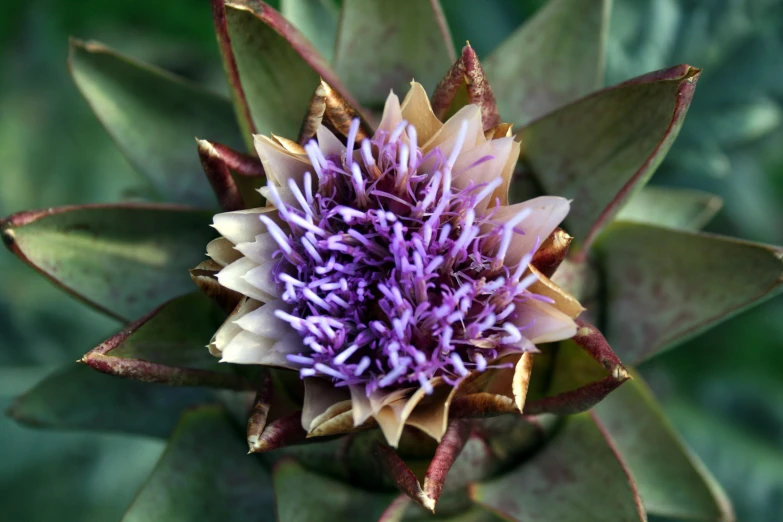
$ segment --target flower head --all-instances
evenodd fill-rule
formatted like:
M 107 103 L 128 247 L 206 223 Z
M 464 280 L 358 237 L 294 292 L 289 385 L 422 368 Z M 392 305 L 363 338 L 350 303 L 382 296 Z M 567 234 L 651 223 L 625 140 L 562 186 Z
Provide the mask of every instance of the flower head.
M 520 148 L 511 135 L 498 138 L 483 132 L 479 107 L 467 105 L 442 125 L 433 115 L 422 87 L 415 83 L 402 105 L 394 94 L 389 95 L 381 123 L 372 137 L 357 139 L 361 121 L 354 119 L 342 143 L 325 125 L 303 148 L 286 140 L 256 136 L 257 148 L 270 182 L 261 191 L 272 207 L 216 215 L 215 225 L 243 256 L 234 260 L 225 240 L 213 244 L 213 259 L 226 265 L 217 277 L 222 285 L 248 297 L 215 337 L 211 348 L 227 362 L 274 365 L 297 370 L 302 378 L 337 397 L 350 393 L 355 427 L 374 415 L 393 445 L 420 401 L 447 403 L 451 393 L 436 393 L 437 389 L 455 390 L 467 376 L 505 366 L 505 356 L 535 351 L 535 344 L 573 337 L 576 330 L 572 317 L 559 310 L 552 297 L 531 291 L 531 285 L 547 278 L 528 266 L 537 249 L 568 213 L 569 203 L 561 197 L 543 197 L 508 207 L 506 191 Z M 381 420 L 384 407 L 391 407 L 392 419 Z M 311 431 L 313 419 L 304 414 L 305 429 Z M 429 432 L 437 438 L 443 433 L 439 428 Z

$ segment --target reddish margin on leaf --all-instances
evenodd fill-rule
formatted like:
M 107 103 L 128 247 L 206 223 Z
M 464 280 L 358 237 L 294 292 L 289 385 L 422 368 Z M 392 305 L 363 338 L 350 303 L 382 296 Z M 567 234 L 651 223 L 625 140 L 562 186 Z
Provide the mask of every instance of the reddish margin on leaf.
M 15 239 L 16 234 L 15 229 L 25 226 L 41 218 L 45 218 L 56 214 L 81 210 L 127 208 L 145 210 L 160 210 L 190 212 L 199 212 L 205 209 L 172 204 L 124 203 L 120 204 L 93 204 L 64 206 L 45 209 L 24 211 L 13 214 L 0 221 L 0 234 L 7 248 L 24 262 L 66 292 L 80 301 L 121 322 L 128 323 L 130 320 L 90 300 L 81 294 L 75 289 L 69 287 L 52 275 L 46 272 L 30 260 L 18 246 Z

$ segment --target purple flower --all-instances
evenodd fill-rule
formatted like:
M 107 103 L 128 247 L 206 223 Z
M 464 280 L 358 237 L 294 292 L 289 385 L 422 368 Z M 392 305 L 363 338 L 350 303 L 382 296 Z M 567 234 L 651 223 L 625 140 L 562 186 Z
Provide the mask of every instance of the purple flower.
M 520 151 L 512 136 L 484 136 L 479 108 L 468 104 L 444 124 L 435 117 L 422 87 L 415 83 L 402 105 L 394 94 L 389 95 L 381 123 L 372 138 L 357 139 L 360 121 L 354 119 L 344 143 L 323 125 L 303 148 L 285 139 L 256 136 L 256 146 L 270 183 L 260 191 L 273 206 L 215 215 L 214 225 L 224 237 L 209 244 L 207 253 L 225 268 L 217 275 L 220 284 L 247 297 L 211 341 L 210 349 L 225 362 L 276 366 L 296 370 L 305 381 L 304 429 L 312 434 L 327 415 L 350 409 L 354 428 L 375 417 L 390 444 L 396 445 L 405 424 L 416 426 L 439 440 L 445 430 L 449 403 L 467 377 L 516 366 L 515 382 L 529 379 L 530 364 L 519 364 L 522 355 L 536 351 L 535 344 L 570 338 L 577 332 L 573 318 L 583 309 L 529 264 L 540 243 L 547 239 L 569 211 L 568 200 L 548 196 L 508 206 L 507 194 L 510 177 Z

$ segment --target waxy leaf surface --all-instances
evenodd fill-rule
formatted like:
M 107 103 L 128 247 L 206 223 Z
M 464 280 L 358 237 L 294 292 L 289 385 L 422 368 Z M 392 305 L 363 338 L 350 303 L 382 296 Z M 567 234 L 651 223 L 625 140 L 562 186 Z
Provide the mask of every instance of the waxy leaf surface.
M 211 391 L 200 388 L 176 387 L 133 381 L 103 374 L 81 364 L 71 363 L 48 376 L 14 402 L 7 413 L 21 423 L 45 428 L 121 432 L 160 437 L 169 437 L 182 411 L 193 406 L 216 400 Z
M 133 60 L 96 43 L 84 43 L 73 40 L 71 44 L 69 64 L 75 83 L 109 133 L 135 169 L 147 178 L 160 197 L 166 201 L 204 207 L 216 207 L 216 200 L 201 168 L 198 156 L 193 153 L 193 137 L 209 139 L 231 146 L 242 146 L 242 140 L 229 100 L 205 90 L 167 72 Z
M 253 520 L 259 522 L 276 520 L 273 503 L 271 478 L 259 459 L 247 455 L 244 442 L 224 411 L 217 407 L 202 407 L 183 415 L 159 463 L 123 518 L 123 522 L 146 522 L 151 520 L 224 522 Z
M 188 270 L 203 260 L 205 245 L 217 234 L 210 227 L 212 213 L 180 207 L 138 204 L 119 204 L 65 207 L 14 214 L 0 223 L 4 243 L 24 261 L 72 294 L 111 316 L 127 322 L 135 319 L 171 298 L 190 292 L 194 288 Z
M 634 195 L 616 216 L 616 220 L 644 223 L 683 230 L 699 231 L 720 209 L 723 201 L 717 196 L 694 190 L 647 186 Z
M 599 88 L 603 84 L 604 61 L 604 49 L 608 30 L 609 0 L 551 0 L 535 16 L 518 29 L 494 50 L 484 63 L 484 68 L 494 91 L 503 121 L 512 122 L 516 125 L 523 125 L 541 116 Z
M 686 64 L 646 75 L 596 93 L 566 106 L 535 121 L 520 131 L 520 138 L 526 148 L 522 159 L 530 169 L 544 192 L 574 199 L 563 228 L 574 237 L 574 245 L 581 244 L 585 249 L 602 228 L 608 224 L 627 199 L 644 186 L 667 152 L 678 132 L 692 97 L 699 71 Z
M 238 0 L 226 2 L 223 8 L 221 0 L 213 0 L 213 10 L 216 14 L 216 26 L 225 64 L 241 121 L 250 118 L 251 122 L 244 122 L 244 127 L 255 133 L 267 135 L 271 133 L 293 139 L 297 136 L 301 122 L 307 112 L 308 104 L 321 78 L 343 95 L 348 97 L 344 88 L 325 60 L 304 36 L 277 12 L 265 3 L 258 0 Z
M 275 467 L 273 478 L 278 520 L 289 522 L 329 522 L 337 520 L 378 520 L 385 510 L 394 499 L 395 494 L 377 493 L 365 491 L 306 470 L 292 460 L 284 460 Z
M 612 520 L 614 522 L 641 521 L 645 520 L 636 489 L 627 471 L 605 435 L 589 414 L 581 414 L 569 418 L 551 441 L 530 459 L 514 470 L 495 479 L 473 486 L 471 496 L 478 503 L 511 520 L 547 522 L 579 522 Z
M 606 431 L 625 461 L 638 486 L 640 497 L 648 513 L 673 518 L 709 522 L 733 520 L 733 514 L 727 497 L 706 469 L 690 451 L 674 430 L 649 390 L 638 375 L 634 375 L 634 379 L 599 403 L 594 410 L 597 419 Z
M 427 92 L 431 92 L 456 58 L 449 31 L 438 0 L 404 0 L 388 1 L 344 0 L 335 54 L 335 67 L 353 94 L 364 104 L 373 108 L 381 108 L 391 88 L 400 98 L 406 94 L 413 79 L 423 85 Z
M 639 362 L 670 346 L 686 339 L 730 316 L 779 292 L 783 281 L 783 249 L 722 237 L 668 229 L 642 224 L 616 223 L 604 233 L 596 246 L 600 254 L 606 299 L 603 331 L 623 361 L 631 364 Z

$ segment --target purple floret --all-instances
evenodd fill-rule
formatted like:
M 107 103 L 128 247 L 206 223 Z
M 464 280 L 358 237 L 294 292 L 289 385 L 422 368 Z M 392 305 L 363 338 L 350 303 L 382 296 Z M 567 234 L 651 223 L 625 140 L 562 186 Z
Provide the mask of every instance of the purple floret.
M 498 201 L 485 210 L 487 200 L 501 184 L 501 178 L 459 190 L 452 189 L 453 167 L 466 137 L 466 125 L 461 128 L 454 151 L 447 158 L 436 148 L 424 156 L 418 147 L 415 128 L 403 122 L 390 133 L 378 132 L 352 155 L 359 120 L 350 129 L 346 157 L 325 156 L 313 140 L 305 148 L 312 163 L 317 185 L 308 172 L 301 188 L 291 179 L 288 185 L 298 205 L 284 204 L 277 189 L 270 185 L 271 197 L 291 232 L 285 232 L 266 216 L 261 218 L 280 247 L 274 276 L 284 291 L 282 299 L 293 307 L 290 313 L 278 311 L 277 315 L 301 333 L 306 349 L 287 358 L 300 367 L 300 375 L 330 377 L 337 386 L 364 385 L 368 395 L 375 390 L 422 386 L 431 393 L 430 379 L 439 376 L 454 386 L 471 370 L 483 371 L 498 355 L 535 349 L 513 323 L 516 305 L 524 299 L 545 299 L 526 290 L 536 276 L 522 277 L 533 253 L 526 255 L 516 267 L 505 267 L 502 261 L 519 224 L 529 215 L 523 211 L 503 226 L 491 221 Z

